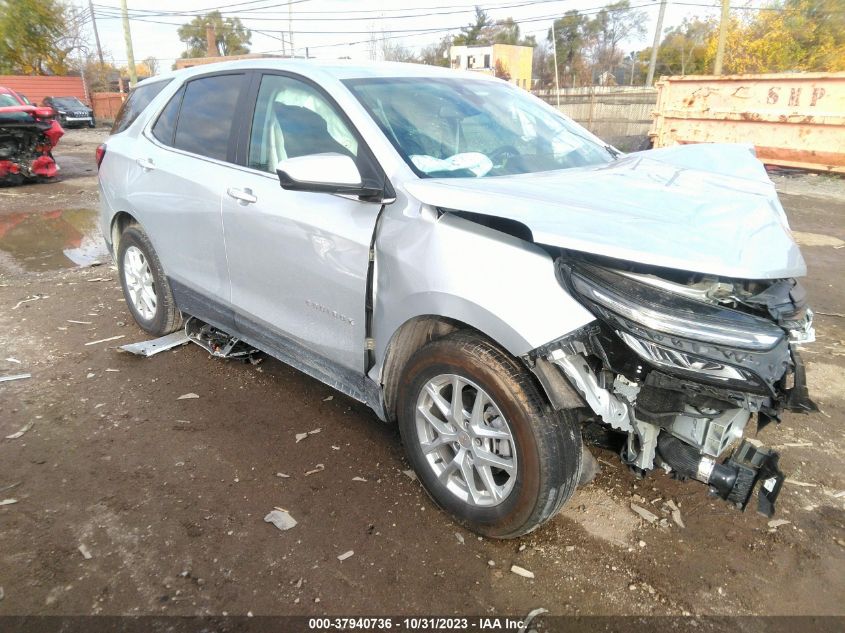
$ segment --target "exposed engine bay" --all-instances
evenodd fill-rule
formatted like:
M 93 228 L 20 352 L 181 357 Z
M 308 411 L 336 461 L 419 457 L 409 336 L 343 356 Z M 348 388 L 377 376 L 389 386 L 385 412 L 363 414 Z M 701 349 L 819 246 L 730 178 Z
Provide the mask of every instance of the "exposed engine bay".
M 49 108 L 40 108 L 31 106 L 0 107 L 0 184 L 19 184 L 27 180 L 55 177 L 59 170 L 51 153 L 64 132 L 61 127 L 53 118 L 53 111 Z
M 814 341 L 812 317 L 803 288 L 795 279 L 746 280 L 673 270 L 564 251 L 555 261 L 559 282 L 597 317 L 596 321 L 537 351 L 536 355 L 557 366 L 580 393 L 596 421 L 626 436 L 620 457 L 641 473 L 660 466 L 680 478 L 698 480 L 709 485 L 712 492 L 744 509 L 750 501 L 756 484 L 760 483 L 758 510 L 770 516 L 785 476 L 778 468 L 778 454 L 749 439 L 742 439 L 750 418 L 755 414 L 758 429 L 778 419 L 783 410 L 804 412 L 815 410 L 805 384 L 804 367 L 795 346 Z

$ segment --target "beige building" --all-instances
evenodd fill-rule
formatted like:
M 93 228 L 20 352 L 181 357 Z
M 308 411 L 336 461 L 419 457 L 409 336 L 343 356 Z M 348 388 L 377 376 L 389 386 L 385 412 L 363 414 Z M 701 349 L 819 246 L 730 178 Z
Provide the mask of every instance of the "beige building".
M 451 67 L 456 69 L 481 72 L 487 74 L 495 75 L 499 70 L 499 75 L 522 88 L 530 91 L 533 54 L 533 47 L 503 44 L 494 44 L 477 46 L 450 46 L 450 59 Z

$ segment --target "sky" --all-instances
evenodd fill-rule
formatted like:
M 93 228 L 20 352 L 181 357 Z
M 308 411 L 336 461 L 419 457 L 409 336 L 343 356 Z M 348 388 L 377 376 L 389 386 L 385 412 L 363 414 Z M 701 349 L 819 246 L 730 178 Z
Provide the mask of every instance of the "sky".
M 474 3 L 470 0 L 294 0 L 290 1 L 255 0 L 127 0 L 130 14 L 138 17 L 130 22 L 136 63 L 148 57 L 157 57 L 163 70 L 168 69 L 186 48 L 177 35 L 178 26 L 191 20 L 191 15 L 172 15 L 172 13 L 202 13 L 220 6 L 224 17 L 239 17 L 252 33 L 251 52 L 281 53 L 288 29 L 292 29 L 295 54 L 323 58 L 349 57 L 361 60 L 369 59 L 370 40 L 373 33 L 386 36 L 415 51 L 451 32 L 455 33 L 474 18 Z M 536 35 L 538 40 L 544 40 L 554 18 L 571 9 L 589 12 L 608 4 L 608 0 L 491 0 L 477 2 L 495 19 L 513 17 L 519 24 L 523 35 Z M 104 55 L 120 67 L 127 63 L 118 0 L 93 0 Z M 663 29 L 680 23 L 684 17 L 718 15 L 717 0 L 669 0 Z M 624 42 L 626 52 L 651 46 L 660 0 L 631 0 L 631 5 L 645 12 L 648 18 L 648 34 L 640 40 Z M 89 0 L 69 0 L 80 8 L 87 8 Z M 764 0 L 745 0 L 749 4 L 758 5 Z

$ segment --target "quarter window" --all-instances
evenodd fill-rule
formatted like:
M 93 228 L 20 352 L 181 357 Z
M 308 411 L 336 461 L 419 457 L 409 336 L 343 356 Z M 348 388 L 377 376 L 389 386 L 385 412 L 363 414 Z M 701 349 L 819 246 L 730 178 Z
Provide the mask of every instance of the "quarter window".
M 180 107 L 185 90 L 184 86 L 172 97 L 159 116 L 152 129 L 153 135 L 160 141 L 168 145 L 173 145 L 175 129 Z
M 301 156 L 324 153 L 338 153 L 357 158 L 358 150 L 357 139 L 332 104 L 318 91 L 307 83 L 289 77 L 277 75 L 266 75 L 262 78 L 253 119 L 249 146 L 248 167 L 273 173 L 281 160 Z
M 112 128 L 111 133 L 113 134 L 121 132 L 127 129 L 138 117 L 149 104 L 171 80 L 142 84 L 133 89 L 119 110 Z
M 241 93 L 245 86 L 245 75 L 223 75 L 199 78 L 191 81 L 186 85 L 174 138 L 174 147 L 185 151 L 220 160 L 227 160 L 229 141 L 234 123 L 237 119 L 236 108 Z

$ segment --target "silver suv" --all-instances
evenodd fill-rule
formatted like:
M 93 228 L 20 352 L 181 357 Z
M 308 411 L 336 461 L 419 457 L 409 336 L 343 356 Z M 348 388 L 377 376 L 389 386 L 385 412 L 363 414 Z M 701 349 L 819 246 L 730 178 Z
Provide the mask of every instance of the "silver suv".
M 623 155 L 557 111 L 512 84 L 475 73 L 404 64 L 355 65 L 262 59 L 197 67 L 144 81 L 129 96 L 108 141 L 98 152 L 102 232 L 116 260 L 127 304 L 139 326 L 155 336 L 174 332 L 188 317 L 272 355 L 371 407 L 379 419 L 398 423 L 409 461 L 434 502 L 471 530 L 503 539 L 525 534 L 553 516 L 595 469 L 586 441 L 615 448 L 623 462 L 641 474 L 656 467 L 706 483 L 714 494 L 744 508 L 759 487 L 758 509 L 770 515 L 784 479 L 776 453 L 741 437 L 753 414 L 760 427 L 786 410 L 811 410 L 796 344 L 813 340 L 812 316 L 797 280 L 806 270 L 771 181 L 749 146 L 693 145 Z

